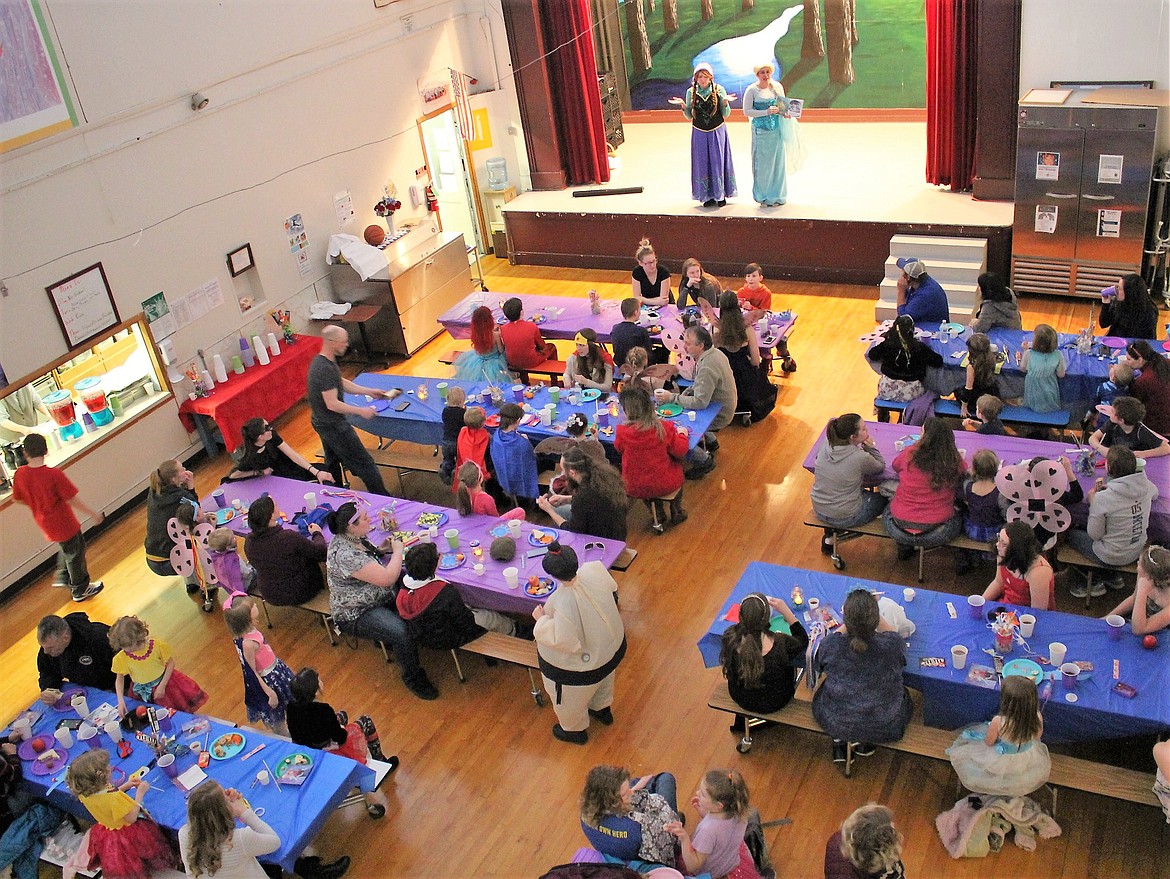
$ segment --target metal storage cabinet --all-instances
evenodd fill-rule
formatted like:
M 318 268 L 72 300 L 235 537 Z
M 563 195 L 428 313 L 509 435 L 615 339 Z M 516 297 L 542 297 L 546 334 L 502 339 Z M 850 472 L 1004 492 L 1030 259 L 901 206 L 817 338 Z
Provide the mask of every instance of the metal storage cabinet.
M 1017 292 L 1096 296 L 1102 288 L 1116 282 L 1120 274 L 1141 271 L 1151 184 L 1160 112 L 1155 108 L 1082 103 L 1087 92 L 1077 91 L 1060 106 L 1019 104 L 1018 134 L 1013 235 L 1012 285 Z M 1045 206 L 1057 207 L 1054 231 L 1039 231 L 1037 211 Z
M 473 285 L 465 243 L 461 233 L 440 233 L 397 255 L 388 251 L 387 268 L 365 281 L 349 265 L 333 265 L 331 271 L 334 299 L 340 302 L 383 306 L 382 311 L 365 325 L 371 348 L 376 353 L 410 356 L 443 330 L 436 318 L 471 292 Z

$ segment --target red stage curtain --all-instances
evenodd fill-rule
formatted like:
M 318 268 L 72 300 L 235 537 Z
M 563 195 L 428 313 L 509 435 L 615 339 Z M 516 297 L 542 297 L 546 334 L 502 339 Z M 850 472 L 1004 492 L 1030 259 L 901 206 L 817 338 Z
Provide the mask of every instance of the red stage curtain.
M 949 186 L 952 191 L 971 189 L 975 164 L 977 80 L 976 49 L 978 0 L 926 0 L 926 49 L 927 154 L 926 177 L 929 183 Z
M 559 0 L 541 4 L 541 16 L 546 45 L 550 52 L 547 61 L 554 104 L 550 109 L 560 134 L 569 185 L 607 182 L 610 178 L 595 55 L 589 0 Z

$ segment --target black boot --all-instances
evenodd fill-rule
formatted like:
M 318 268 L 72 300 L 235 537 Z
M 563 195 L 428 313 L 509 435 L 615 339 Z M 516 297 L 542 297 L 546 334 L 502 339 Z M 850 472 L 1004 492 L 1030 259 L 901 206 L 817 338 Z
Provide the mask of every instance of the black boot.
M 298 858 L 294 865 L 294 872 L 303 879 L 338 879 L 345 874 L 350 865 L 350 858 L 346 855 L 331 863 L 325 863 L 317 856 Z
M 670 502 L 670 513 L 672 525 L 679 525 L 687 519 L 688 515 L 682 506 L 683 494 L 684 492 L 681 486 L 679 491 Z

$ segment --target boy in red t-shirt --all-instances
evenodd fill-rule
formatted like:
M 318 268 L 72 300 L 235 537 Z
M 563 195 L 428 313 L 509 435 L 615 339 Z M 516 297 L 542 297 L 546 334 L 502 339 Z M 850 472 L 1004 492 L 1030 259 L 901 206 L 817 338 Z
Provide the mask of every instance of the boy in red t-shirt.
M 29 464 L 17 468 L 13 480 L 13 495 L 15 500 L 30 507 L 34 518 L 47 540 L 60 544 L 53 586 L 71 587 L 73 600 L 80 602 L 97 595 L 105 587 L 101 581 L 91 581 L 85 559 L 86 545 L 80 524 L 73 510 L 77 509 L 100 524 L 104 519 L 104 513 L 95 511 L 79 497 L 77 488 L 61 470 L 46 465 L 47 444 L 43 435 L 32 433 L 25 438 L 22 448 Z
M 771 291 L 763 282 L 763 275 L 761 265 L 751 262 L 745 268 L 745 285 L 738 290 L 736 294 L 745 313 L 745 321 L 751 323 L 756 321 L 760 316 L 751 313 L 752 310 L 766 312 L 771 310 Z M 776 340 L 774 347 L 776 354 L 781 360 L 783 372 L 794 372 L 797 364 L 790 354 L 786 337 Z M 761 355 L 767 360 L 768 372 L 772 372 L 772 359 L 770 350 L 761 349 Z
M 547 360 L 555 360 L 558 353 L 554 344 L 545 342 L 538 328 L 530 321 L 522 320 L 523 306 L 520 299 L 513 297 L 503 303 L 502 310 L 508 322 L 499 328 L 508 366 L 515 370 L 525 370 L 535 368 Z

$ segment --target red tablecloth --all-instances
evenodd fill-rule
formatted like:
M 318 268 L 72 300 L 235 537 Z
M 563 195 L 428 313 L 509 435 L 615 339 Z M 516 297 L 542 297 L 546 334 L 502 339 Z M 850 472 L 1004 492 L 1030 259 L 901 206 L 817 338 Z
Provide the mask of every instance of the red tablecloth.
M 307 374 L 310 361 L 321 350 L 322 342 L 319 337 L 298 335 L 294 345 L 281 344 L 281 355 L 272 358 L 268 365 L 257 364 L 240 375 L 229 372 L 227 382 L 216 386 L 211 396 L 184 401 L 179 408 L 179 416 L 188 433 L 196 429 L 194 414 L 210 416 L 219 427 L 228 451 L 232 451 L 240 444 L 242 425 L 251 418 L 262 417 L 270 421 L 280 416 L 306 395 Z

